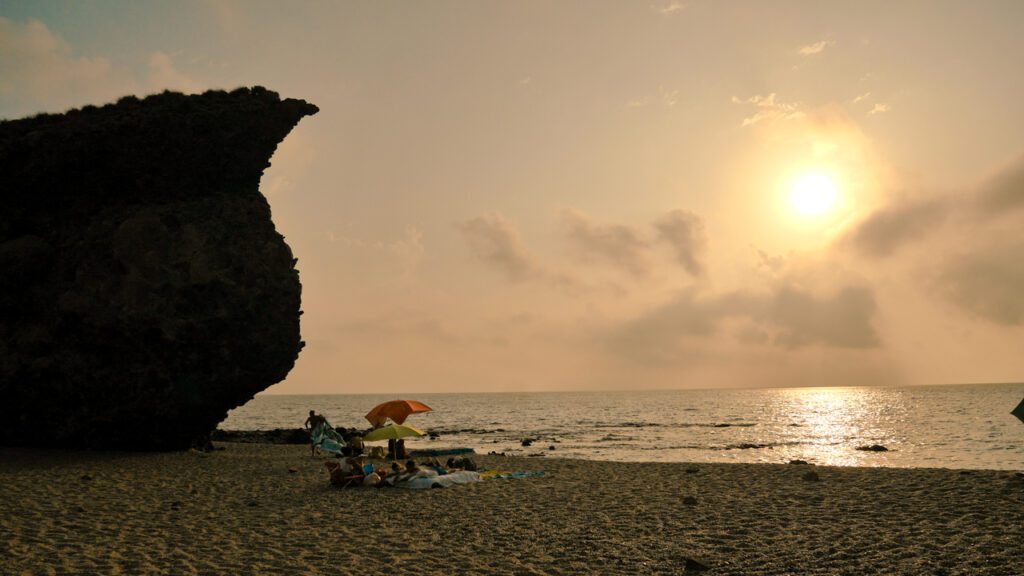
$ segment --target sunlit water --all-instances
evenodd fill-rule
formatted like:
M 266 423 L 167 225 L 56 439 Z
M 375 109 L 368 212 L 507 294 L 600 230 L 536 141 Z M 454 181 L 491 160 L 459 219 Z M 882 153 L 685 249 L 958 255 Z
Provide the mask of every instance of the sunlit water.
M 409 440 L 409 448 L 471 447 L 479 453 L 494 451 L 518 455 L 542 455 L 600 460 L 698 462 L 787 462 L 794 458 L 827 465 L 1009 469 L 1024 469 L 1024 424 L 1009 413 L 1024 396 L 1024 384 L 962 386 L 829 388 L 471 394 L 417 394 L 412 397 L 430 405 L 435 411 L 411 416 L 408 423 L 425 430 L 440 431 L 440 438 Z M 325 414 L 334 426 L 366 427 L 363 415 L 379 402 L 394 399 L 396 395 L 261 395 L 230 414 L 220 428 L 234 431 L 300 427 L 310 409 Z M 886 445 L 888 452 L 863 452 L 856 447 L 874 444 Z M 540 438 L 527 448 L 520 445 L 523 438 Z

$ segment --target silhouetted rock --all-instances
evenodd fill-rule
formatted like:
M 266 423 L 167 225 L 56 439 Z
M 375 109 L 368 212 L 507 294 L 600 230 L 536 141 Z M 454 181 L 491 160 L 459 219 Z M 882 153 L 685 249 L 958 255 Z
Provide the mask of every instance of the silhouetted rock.
M 685 571 L 688 572 L 705 571 L 710 569 L 711 567 L 710 563 L 704 560 L 690 557 L 684 557 L 683 562 Z
M 127 96 L 114 104 L 0 123 L 0 399 L 0 444 L 129 449 L 185 449 L 201 443 L 227 412 L 288 375 L 302 346 L 299 330 L 300 285 L 293 255 L 272 223 L 269 205 L 257 188 L 276 146 L 303 117 L 319 111 L 314 105 L 256 87 L 188 96 L 167 92 L 142 99 Z
M 808 465 L 808 462 L 804 460 L 798 459 L 793 459 L 795 460 L 790 460 L 789 463 L 791 465 Z
M 884 452 L 889 449 L 882 445 L 874 444 L 875 445 L 864 446 L 860 446 L 855 449 L 861 451 Z
M 310 440 L 310 434 L 308 430 L 302 428 L 286 429 L 279 428 L 271 430 L 235 431 L 214 430 L 210 438 L 215 441 L 246 443 L 285 444 L 308 444 Z

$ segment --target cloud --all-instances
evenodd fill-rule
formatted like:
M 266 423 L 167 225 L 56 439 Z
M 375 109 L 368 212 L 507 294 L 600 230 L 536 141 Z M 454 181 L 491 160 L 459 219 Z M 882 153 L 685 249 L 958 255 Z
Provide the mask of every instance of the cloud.
M 187 93 L 197 93 L 202 91 L 204 87 L 177 69 L 174 64 L 174 60 L 172 56 L 162 52 L 155 52 L 148 57 L 148 84 L 150 88 L 158 90 L 172 90 Z
M 392 274 L 407 280 L 414 276 L 426 252 L 422 232 L 415 226 L 407 226 L 401 238 L 388 242 L 363 240 L 330 230 L 325 233 L 327 241 L 350 250 L 350 255 L 357 258 L 358 265 L 367 275 L 373 270 L 386 269 L 388 274 Z
M 869 91 L 864 93 L 857 96 L 852 99 L 852 103 L 856 104 L 864 100 L 865 100 L 871 96 L 871 92 Z
M 873 291 L 865 286 L 848 284 L 826 293 L 814 293 L 791 278 L 776 283 L 766 292 L 736 291 L 715 296 L 701 295 L 693 289 L 682 290 L 668 302 L 632 319 L 611 327 L 603 337 L 604 342 L 612 352 L 645 361 L 670 361 L 675 354 L 695 359 L 702 347 L 711 345 L 730 325 L 739 327 L 732 336 L 740 345 L 791 350 L 816 346 L 828 348 L 860 350 L 878 348 L 881 342 L 873 324 L 877 309 Z
M 671 107 L 676 105 L 678 101 L 679 90 L 671 90 L 661 87 L 660 91 L 662 102 L 667 106 Z
M 890 110 L 890 106 L 888 104 L 880 103 L 876 103 L 872 109 L 867 113 L 870 116 L 887 112 Z
M 927 199 L 895 203 L 876 211 L 862 221 L 840 240 L 840 244 L 851 247 L 864 256 L 879 258 L 890 256 L 901 247 L 914 242 L 929 234 L 942 224 L 949 211 L 948 202 L 942 199 Z
M 686 8 L 686 4 L 677 0 L 672 0 L 672 1 L 659 5 L 653 6 L 654 10 L 663 15 L 669 15 L 677 13 Z
M 943 224 L 950 222 L 973 229 L 980 225 L 987 226 L 1001 219 L 1013 217 L 1019 209 L 1024 208 L 1024 158 L 1020 158 L 981 186 L 954 196 L 928 197 L 895 201 L 878 209 L 859 222 L 838 240 L 838 245 L 852 248 L 862 255 L 877 258 L 889 257 L 903 247 L 920 241 L 939 231 Z M 960 237 L 961 246 L 968 246 L 976 243 L 972 237 Z M 947 236 L 959 237 L 960 232 L 956 229 L 946 232 Z
M 915 247 L 914 260 L 929 294 L 953 305 L 978 318 L 1002 325 L 1015 326 L 1024 324 L 1024 259 L 1019 256 L 1024 249 L 1019 230 L 1024 223 L 1020 209 L 1024 207 L 1024 157 L 982 185 L 950 196 L 904 200 L 882 207 L 862 221 L 839 241 L 839 245 L 851 247 L 862 255 L 874 258 L 892 257 L 899 249 Z
M 564 210 L 562 217 L 562 221 L 569 239 L 579 254 L 586 260 L 603 262 L 624 270 L 636 277 L 646 276 L 650 270 L 650 264 L 645 253 L 649 245 L 633 227 L 613 224 L 608 225 L 595 223 L 578 211 Z
M 776 101 L 776 93 L 771 93 L 766 96 L 755 95 L 743 100 L 733 96 L 731 101 L 736 104 L 751 104 L 756 107 L 756 112 L 742 121 L 744 127 L 767 121 L 789 120 L 799 118 L 804 116 L 799 103 L 788 103 Z
M 823 40 L 815 43 L 802 46 L 798 50 L 799 55 L 809 56 L 822 53 L 827 47 L 833 46 L 836 42 L 829 40 Z
M 75 55 L 70 45 L 49 30 L 44 23 L 33 20 L 23 25 L 0 16 L 0 113 L 6 116 L 36 112 L 42 109 L 63 109 L 93 101 L 111 100 L 130 91 L 131 83 L 115 74 L 110 61 L 101 57 L 84 57 Z
M 0 17 L 0 116 L 11 118 L 42 111 L 60 111 L 87 104 L 100 104 L 115 100 L 121 96 L 170 89 L 197 92 L 203 89 L 201 85 L 176 68 L 172 56 L 162 52 L 155 52 L 149 55 L 144 69 L 134 71 L 114 67 L 109 59 L 99 56 L 84 56 L 76 54 L 74 48 L 41 22 L 33 20 L 23 24 Z
M 858 286 L 848 286 L 831 295 L 818 296 L 792 285 L 784 285 L 769 298 L 762 320 L 770 330 L 775 329 L 774 344 L 790 348 L 816 344 L 841 348 L 870 348 L 879 346 L 880 340 L 872 324 L 872 319 L 877 309 L 873 291 L 866 287 Z
M 1002 325 L 1024 325 L 1024 270 L 1024 242 L 1019 240 L 1009 243 L 996 243 L 982 247 L 977 247 L 946 262 L 933 282 L 933 286 L 941 296 L 959 307 L 980 317 Z
M 660 239 L 670 244 L 674 251 L 676 259 L 688 273 L 695 277 L 703 275 L 704 271 L 703 259 L 707 248 L 707 238 L 704 224 L 700 217 L 692 213 L 682 210 L 673 210 L 654 224 Z
M 983 186 L 978 195 L 976 205 L 977 211 L 983 215 L 1001 215 L 1024 207 L 1024 156 L 998 174 Z
M 455 224 L 456 228 L 462 233 L 463 238 L 473 254 L 478 260 L 501 270 L 510 281 L 519 282 L 527 279 L 536 273 L 536 267 L 522 244 L 518 232 L 510 222 L 499 213 L 489 213 Z

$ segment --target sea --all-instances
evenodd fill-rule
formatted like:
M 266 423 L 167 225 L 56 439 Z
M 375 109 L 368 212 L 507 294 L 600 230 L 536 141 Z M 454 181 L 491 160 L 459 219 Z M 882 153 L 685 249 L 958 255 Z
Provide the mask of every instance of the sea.
M 368 428 L 364 415 L 378 403 L 399 398 L 421 400 L 434 411 L 410 416 L 406 423 L 434 434 L 406 441 L 409 449 L 473 448 L 478 454 L 498 453 L 541 458 L 551 457 L 636 462 L 702 462 L 783 463 L 796 459 L 822 465 L 1024 470 L 1024 423 L 1010 413 L 1024 397 L 1024 384 L 888 387 L 818 387 L 759 389 L 423 394 L 297 395 L 262 394 L 230 413 L 220 428 L 226 430 L 263 430 L 301 427 L 310 409 L 326 416 L 333 426 Z M 884 446 L 887 451 L 864 451 L 857 448 L 875 445 Z

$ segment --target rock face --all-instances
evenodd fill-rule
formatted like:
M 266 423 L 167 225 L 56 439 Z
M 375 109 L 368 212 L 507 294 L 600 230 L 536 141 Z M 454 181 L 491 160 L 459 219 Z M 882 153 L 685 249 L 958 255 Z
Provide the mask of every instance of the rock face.
M 299 330 L 301 288 L 292 253 L 272 223 L 269 205 L 257 187 L 277 145 L 303 117 L 318 112 L 317 106 L 256 87 L 186 96 L 167 92 L 142 99 L 124 97 L 115 104 L 0 123 L 0 444 L 156 450 L 185 448 L 207 436 L 228 411 L 287 376 L 302 346 Z

